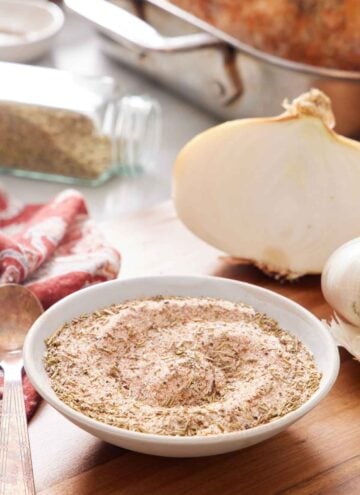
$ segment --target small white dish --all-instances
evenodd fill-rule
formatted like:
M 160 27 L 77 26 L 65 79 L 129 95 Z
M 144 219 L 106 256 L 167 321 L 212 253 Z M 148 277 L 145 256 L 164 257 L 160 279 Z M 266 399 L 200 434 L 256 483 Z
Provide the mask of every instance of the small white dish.
M 50 48 L 55 35 L 60 31 L 64 23 L 64 15 L 61 9 L 57 5 L 41 0 L 0 0 L 0 60 L 11 62 L 28 62 L 39 58 L 47 52 Z
M 330 334 L 316 317 L 299 305 L 288 299 L 268 290 L 245 283 L 215 277 L 183 276 L 157 276 L 117 280 L 94 286 L 69 296 L 57 303 L 43 314 L 33 325 L 26 338 L 24 349 L 24 357 L 25 369 L 31 382 L 42 397 L 63 415 L 82 429 L 108 442 L 127 449 L 149 454 L 176 457 L 189 457 L 215 455 L 244 448 L 272 437 L 299 419 L 317 405 L 327 394 L 336 380 L 339 368 L 339 352 Z M 244 302 L 253 306 L 260 312 L 264 313 L 277 320 L 282 327 L 298 337 L 312 352 L 322 376 L 320 387 L 309 400 L 296 410 L 267 424 L 255 427 L 245 431 L 206 436 L 182 437 L 142 433 L 119 428 L 102 423 L 90 418 L 66 405 L 56 395 L 52 389 L 43 364 L 43 357 L 45 349 L 44 339 L 50 336 L 58 327 L 83 313 L 92 312 L 109 305 L 127 300 L 149 297 L 157 295 L 189 296 L 193 297 L 206 296 Z

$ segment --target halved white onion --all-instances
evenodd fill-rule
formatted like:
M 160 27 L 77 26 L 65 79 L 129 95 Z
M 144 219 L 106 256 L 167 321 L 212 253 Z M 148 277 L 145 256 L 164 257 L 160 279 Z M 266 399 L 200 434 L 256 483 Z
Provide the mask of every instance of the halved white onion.
M 185 146 L 178 156 L 174 169 L 173 196 L 178 215 L 187 227 L 205 241 L 228 254 L 243 261 L 257 265 L 265 271 L 288 278 L 294 278 L 307 273 L 320 273 L 329 255 L 339 246 L 351 239 L 360 235 L 360 143 L 337 135 L 331 128 L 334 122 L 329 99 L 317 89 L 296 99 L 292 104 L 285 103 L 286 112 L 275 118 L 237 120 L 217 126 L 197 136 Z

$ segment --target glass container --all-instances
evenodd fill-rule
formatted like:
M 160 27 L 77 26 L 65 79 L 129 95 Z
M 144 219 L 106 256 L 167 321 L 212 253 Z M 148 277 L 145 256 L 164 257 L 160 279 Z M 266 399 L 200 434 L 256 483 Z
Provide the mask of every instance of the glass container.
M 122 93 L 116 81 L 110 77 L 86 77 L 59 70 L 7 63 L 0 63 L 0 172 L 17 176 L 83 185 L 99 185 L 115 175 L 134 175 L 151 169 L 160 145 L 161 115 L 159 104 L 151 98 L 143 95 L 127 95 Z

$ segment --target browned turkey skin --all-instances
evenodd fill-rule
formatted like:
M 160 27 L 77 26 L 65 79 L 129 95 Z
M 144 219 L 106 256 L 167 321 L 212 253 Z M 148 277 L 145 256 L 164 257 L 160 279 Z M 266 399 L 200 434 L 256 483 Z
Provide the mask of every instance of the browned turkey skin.
M 173 3 L 248 44 L 267 52 L 296 61 L 325 67 L 356 71 L 360 69 L 360 0 L 172 0 Z

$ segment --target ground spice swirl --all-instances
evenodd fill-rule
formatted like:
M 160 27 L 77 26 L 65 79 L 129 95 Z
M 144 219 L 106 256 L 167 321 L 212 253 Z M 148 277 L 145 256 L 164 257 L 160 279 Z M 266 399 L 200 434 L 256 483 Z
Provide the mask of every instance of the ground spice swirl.
M 307 400 L 318 388 L 321 376 L 317 369 L 312 355 L 298 339 L 281 329 L 275 321 L 244 304 L 208 298 L 155 297 L 150 299 L 132 301 L 112 306 L 91 314 L 83 315 L 58 329 L 46 342 L 45 366 L 54 390 L 60 399 L 73 408 L 104 423 L 140 432 L 187 436 L 216 434 L 241 430 L 267 423 L 296 409 Z

